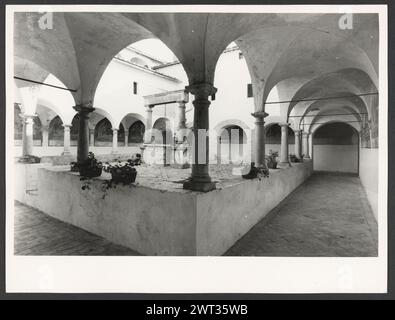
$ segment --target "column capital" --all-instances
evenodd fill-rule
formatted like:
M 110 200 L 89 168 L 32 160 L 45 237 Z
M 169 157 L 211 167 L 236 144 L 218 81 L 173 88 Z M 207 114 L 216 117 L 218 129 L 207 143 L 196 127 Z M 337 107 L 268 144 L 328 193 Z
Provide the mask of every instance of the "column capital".
M 73 107 L 74 111 L 75 110 L 80 114 L 87 114 L 94 111 L 96 109 L 92 107 L 92 103 L 88 103 L 86 104 L 80 104 Z
M 308 132 L 304 132 L 301 134 L 305 137 L 309 137 L 310 133 Z
M 68 128 L 69 130 L 72 126 L 72 124 L 63 124 L 64 129 Z
M 190 93 L 196 96 L 197 98 L 206 99 L 217 92 L 217 88 L 215 88 L 212 84 L 206 83 L 202 83 L 200 84 L 193 84 L 185 87 L 185 90 Z
M 114 132 L 116 132 L 120 129 L 118 128 L 112 128 L 113 133 Z
M 285 122 L 281 122 L 277 124 L 281 127 L 289 127 L 290 124 Z
M 263 111 L 258 111 L 250 114 L 252 115 L 252 116 L 258 119 L 262 119 L 268 116 L 269 114 Z
M 300 135 L 302 131 L 303 130 L 297 129 L 295 129 L 294 132 L 295 135 Z

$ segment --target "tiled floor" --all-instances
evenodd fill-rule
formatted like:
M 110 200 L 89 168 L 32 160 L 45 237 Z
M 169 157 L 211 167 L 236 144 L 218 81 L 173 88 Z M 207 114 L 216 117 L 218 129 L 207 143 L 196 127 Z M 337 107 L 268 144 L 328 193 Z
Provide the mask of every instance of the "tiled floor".
M 17 202 L 15 204 L 15 240 L 14 249 L 16 255 L 68 255 L 113 256 L 129 256 L 138 254 L 132 250 L 112 243 L 100 237 L 66 223 L 62 222 L 47 215 L 39 211 L 25 206 Z
M 377 256 L 377 224 L 374 218 L 358 177 L 321 174 L 315 174 L 307 181 L 289 196 L 263 220 L 254 227 L 228 251 L 225 255 L 240 256 Z M 112 243 L 100 237 L 68 224 L 62 222 L 34 209 L 16 202 L 15 223 L 15 254 L 22 255 L 139 255 L 132 250 Z
M 325 256 L 330 257 L 335 256 L 350 257 L 377 256 L 377 225 L 358 177 L 339 175 L 315 174 L 290 195 L 270 214 L 268 218 L 263 220 L 254 227 L 225 254 L 231 256 Z

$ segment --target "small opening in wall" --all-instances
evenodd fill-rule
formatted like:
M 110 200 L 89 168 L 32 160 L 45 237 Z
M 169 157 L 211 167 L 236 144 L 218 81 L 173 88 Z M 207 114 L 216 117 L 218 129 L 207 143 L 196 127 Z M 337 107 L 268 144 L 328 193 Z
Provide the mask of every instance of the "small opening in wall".
M 137 82 L 133 82 L 133 94 L 137 95 L 138 90 L 137 86 Z

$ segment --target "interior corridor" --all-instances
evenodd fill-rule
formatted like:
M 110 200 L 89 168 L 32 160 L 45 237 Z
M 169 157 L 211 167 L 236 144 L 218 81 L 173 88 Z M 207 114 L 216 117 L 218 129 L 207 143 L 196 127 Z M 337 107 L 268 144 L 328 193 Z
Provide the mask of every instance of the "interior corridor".
M 256 225 L 225 254 L 229 256 L 301 256 L 354 257 L 377 256 L 377 225 L 359 178 L 355 176 L 320 173 L 316 173 L 286 198 L 282 203 L 260 222 Z

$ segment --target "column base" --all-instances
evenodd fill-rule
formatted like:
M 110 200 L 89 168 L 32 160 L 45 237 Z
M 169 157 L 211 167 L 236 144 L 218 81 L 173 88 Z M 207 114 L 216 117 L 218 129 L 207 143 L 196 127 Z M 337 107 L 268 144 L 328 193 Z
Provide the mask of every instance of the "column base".
M 279 166 L 277 167 L 283 169 L 291 167 L 291 163 L 287 162 L 279 162 L 277 166 Z
M 63 151 L 61 154 L 61 156 L 70 156 L 71 154 L 71 152 L 69 151 Z
M 311 159 L 310 156 L 304 156 L 303 159 Z
M 206 182 L 189 180 L 183 183 L 183 189 L 202 192 L 208 192 L 216 189 L 216 184 L 213 182 Z

